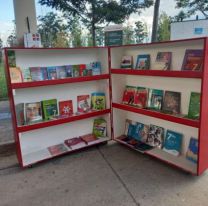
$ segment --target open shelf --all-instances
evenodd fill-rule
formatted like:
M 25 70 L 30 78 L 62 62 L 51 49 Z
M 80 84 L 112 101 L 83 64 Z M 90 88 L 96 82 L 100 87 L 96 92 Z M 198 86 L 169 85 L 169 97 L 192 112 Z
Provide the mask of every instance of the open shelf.
M 134 112 L 140 114 L 142 114 L 148 116 L 154 117 L 160 119 L 166 120 L 167 121 L 174 122 L 179 124 L 183 124 L 184 125 L 193 127 L 198 128 L 200 127 L 200 122 L 197 120 L 195 120 L 184 118 L 179 117 L 167 114 L 162 113 L 157 111 L 145 109 L 143 109 L 131 106 L 117 103 L 113 103 L 112 106 L 114 108 L 115 108 L 127 111 Z
M 68 151 L 62 153 L 57 155 L 51 155 L 47 148 L 23 155 L 23 167 L 27 167 L 33 164 L 50 159 L 52 159 L 52 158 L 66 154 L 79 150 L 93 146 L 99 144 L 109 141 L 111 139 L 108 137 L 102 137 L 95 141 L 94 141 L 87 145 L 80 147 L 76 149 L 71 149 L 66 146 L 68 150 Z
M 201 71 L 176 71 L 170 70 L 170 71 L 152 70 L 143 70 L 125 69 L 120 69 L 112 68 L 111 71 L 112 74 L 116 74 L 131 75 L 135 75 L 152 76 L 170 77 L 187 78 L 202 78 L 203 74 Z
M 77 83 L 82 82 L 93 81 L 105 79 L 109 79 L 110 77 L 110 75 L 108 74 L 102 74 L 100 75 L 91 76 L 75 77 L 71 77 L 63 79 L 48 80 L 40 81 L 27 82 L 15 83 L 12 84 L 12 89 L 28 88 L 33 87 L 39 87 L 44 86 L 55 85 L 71 83 Z
M 92 117 L 93 117 L 110 113 L 110 109 L 106 109 L 104 110 L 96 111 L 92 111 L 85 113 L 77 115 L 75 115 L 64 118 L 53 120 L 42 122 L 30 125 L 20 126 L 17 128 L 17 132 L 22 133 L 20 132 L 25 132 L 37 129 L 45 128 L 48 127 L 58 125 L 75 121 L 85 119 Z

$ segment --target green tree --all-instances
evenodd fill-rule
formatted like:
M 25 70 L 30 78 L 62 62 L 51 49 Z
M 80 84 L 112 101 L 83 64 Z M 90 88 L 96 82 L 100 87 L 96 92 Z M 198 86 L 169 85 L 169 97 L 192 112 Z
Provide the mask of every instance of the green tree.
M 65 32 L 60 32 L 56 34 L 56 39 L 54 43 L 53 42 L 54 45 L 52 46 L 57 47 L 62 47 L 62 48 L 70 46 L 69 45 L 68 34 Z
M 3 42 L 1 38 L 0 39 L 0 50 L 3 46 Z
M 105 38 L 104 29 L 100 27 L 101 28 L 97 28 L 96 33 L 96 45 L 99 46 L 104 46 L 105 42 Z
M 160 15 L 159 19 L 158 30 L 158 38 L 157 36 L 158 41 L 166 41 L 170 40 L 170 30 L 171 18 L 164 12 Z
M 13 47 L 16 46 L 17 38 L 16 40 L 16 35 L 14 33 L 14 32 L 10 34 L 7 39 L 7 44 L 9 47 Z
M 146 39 L 148 35 L 147 26 L 146 21 L 145 23 L 141 21 L 137 21 L 136 23 L 135 21 L 135 30 L 134 28 L 135 35 L 136 43 L 141 43 L 145 40 L 143 39 Z
M 135 43 L 134 36 L 134 29 L 132 25 L 128 24 L 127 26 L 123 28 L 123 43 L 124 45 L 129 44 L 133 44 Z
M 185 12 L 181 10 L 172 20 L 175 21 L 180 22 L 178 21 L 183 21 L 184 19 L 188 17 L 188 16 Z
M 201 12 L 204 16 L 206 18 L 208 18 L 208 1 L 206 0 L 176 0 L 176 4 L 177 8 L 181 8 L 187 10 L 186 14 L 189 16 L 193 15 L 197 12 Z
M 84 24 L 91 32 L 93 43 L 94 46 L 96 43 L 96 30 L 100 25 L 112 22 L 117 23 L 121 23 L 125 21 L 125 20 L 130 14 L 135 13 L 140 11 L 140 9 L 146 8 L 151 6 L 154 0 L 96 0 L 39 0 L 40 5 L 46 5 L 50 7 L 54 8 L 63 12 L 70 17 L 73 16 L 79 16 L 81 20 Z

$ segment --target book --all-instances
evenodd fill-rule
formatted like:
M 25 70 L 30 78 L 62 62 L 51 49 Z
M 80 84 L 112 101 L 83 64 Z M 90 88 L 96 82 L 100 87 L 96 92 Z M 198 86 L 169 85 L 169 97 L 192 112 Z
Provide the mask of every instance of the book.
M 24 113 L 25 104 L 24 103 L 20 103 L 16 105 L 15 104 L 15 109 L 17 124 L 19 126 L 21 126 L 25 124 Z
M 42 111 L 41 102 L 34 102 L 30 103 L 25 103 L 24 108 L 24 116 L 26 117 L 24 117 L 26 124 L 30 124 L 38 122 L 43 120 Z
M 146 143 L 151 146 L 156 147 L 161 149 L 163 145 L 164 139 L 164 128 L 154 125 L 151 124 L 149 128 L 149 132 L 148 136 L 146 140 Z
M 75 138 L 68 139 L 63 142 L 67 145 L 67 146 L 73 150 L 81 148 L 86 146 L 86 144 L 82 139 L 78 137 L 73 137 Z
M 96 93 L 92 93 L 91 96 L 91 105 L 92 109 L 97 110 L 102 110 L 106 108 L 106 104 L 105 93 L 99 92 L 94 92 Z
M 135 69 L 142 70 L 149 70 L 150 68 L 150 55 L 148 54 L 142 54 L 144 55 L 139 55 L 137 56 L 137 60 L 136 64 Z
M 62 116 L 68 116 L 73 114 L 73 105 L 72 100 L 69 100 L 65 101 L 59 101 L 59 114 Z
M 121 62 L 121 68 L 128 69 L 132 69 L 133 65 L 133 57 L 131 56 L 126 56 L 128 55 L 124 56 L 123 55 Z
M 137 122 L 135 127 L 134 132 L 132 136 L 132 138 L 133 138 L 139 141 L 146 142 L 148 135 L 149 130 L 149 126 L 139 122 Z
M 67 77 L 66 70 L 65 66 L 58 66 L 56 67 L 57 77 L 59 79 L 63 79 Z
M 48 75 L 47 68 L 45 67 L 31 67 L 29 68 L 31 76 L 31 77 L 33 81 L 41 81 L 46 80 L 48 79 Z
M 55 66 L 49 66 L 51 67 L 47 67 L 48 78 L 49 80 L 53 80 L 58 78 L 57 75 L 57 71 Z
M 81 139 L 88 145 L 89 145 L 98 140 L 100 140 L 93 134 L 88 134 L 80 136 Z
M 16 55 L 14 50 L 9 50 L 7 51 L 8 59 L 8 63 L 9 67 L 16 67 Z
M 183 134 L 169 130 L 167 130 L 165 139 L 164 141 L 163 150 L 167 152 L 176 156 L 179 156 L 181 152 L 181 148 L 183 136 Z
M 66 65 L 65 68 L 66 72 L 66 76 L 69 77 L 73 77 L 73 69 L 72 65 Z
M 164 94 L 163 90 L 153 89 L 149 89 L 148 100 L 148 106 L 147 106 L 149 109 L 160 110 L 162 109 L 163 99 L 163 92 Z
M 80 64 L 79 67 L 79 76 L 87 76 L 86 73 L 86 64 Z
M 203 50 L 199 49 L 188 49 L 185 51 L 185 55 L 184 57 L 182 66 L 181 70 L 196 71 L 200 71 L 202 69 L 203 59 Z
M 100 75 L 101 73 L 101 62 L 92 62 L 91 65 L 92 70 L 92 74 L 93 76 L 96 75 Z
M 132 139 L 135 134 L 136 126 L 137 126 L 137 122 L 136 122 L 132 120 L 126 119 L 125 126 L 125 130 L 124 134 L 128 137 Z
M 32 48 L 37 47 L 41 47 L 41 35 L 38 33 L 24 33 L 24 46 L 29 48 L 34 47 Z
M 80 69 L 80 66 L 78 65 L 72 65 L 73 73 L 73 77 L 79 77 L 80 70 L 79 72 Z
M 18 67 L 9 67 L 9 71 L 10 75 L 11 83 L 18 83 L 23 82 L 23 78 L 21 69 Z
M 153 66 L 153 69 L 156 70 L 170 70 L 171 63 L 172 53 L 170 52 L 158 52 L 157 55 L 156 60 Z
M 101 137 L 106 137 L 107 131 L 107 123 L 105 119 L 100 118 L 98 119 L 94 119 L 93 126 L 93 130 L 92 135 L 93 133 L 96 137 L 100 138 Z
M 54 156 L 64 153 L 68 151 L 68 148 L 62 143 L 60 144 L 54 145 L 47 148 L 51 155 Z
M 57 99 L 51 99 L 49 100 L 43 100 L 42 103 L 43 114 L 44 120 L 48 120 L 52 119 L 59 114 L 58 113 Z
M 137 87 L 136 92 L 134 96 L 134 100 L 133 105 L 138 107 L 141 108 L 145 108 L 147 107 L 148 93 L 148 89 L 143 87 Z
M 32 80 L 31 74 L 29 68 L 22 68 L 21 71 L 22 71 L 23 81 L 26 82 L 31 82 Z
M 86 68 L 87 76 L 92 76 L 92 64 L 86 64 Z
M 199 119 L 200 113 L 200 102 L 201 94 L 196 92 L 191 92 L 189 106 L 188 115 L 187 117 L 191 119 Z
M 186 158 L 191 161 L 195 163 L 197 163 L 198 159 L 198 139 L 197 139 L 193 137 L 191 137 L 189 143 L 188 149 L 186 153 Z
M 124 104 L 128 104 L 133 105 L 134 101 L 134 98 L 137 88 L 133 86 L 129 86 L 127 85 L 123 94 L 122 103 Z
M 174 114 L 179 114 L 181 110 L 181 93 L 179 92 L 169 91 L 165 91 L 163 106 L 163 111 L 167 113 Z
M 81 95 L 77 96 L 77 111 L 81 113 L 84 112 L 86 112 L 90 110 L 90 95 Z

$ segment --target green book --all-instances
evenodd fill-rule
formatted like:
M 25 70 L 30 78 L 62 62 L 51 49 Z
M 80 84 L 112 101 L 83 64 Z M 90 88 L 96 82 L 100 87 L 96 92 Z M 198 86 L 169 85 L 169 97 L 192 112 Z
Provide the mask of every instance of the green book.
M 42 105 L 44 120 L 49 120 L 58 115 L 58 112 L 57 99 L 51 99 L 49 100 L 44 100 L 42 101 Z
M 149 109 L 160 110 L 162 109 L 163 97 L 163 90 L 153 89 L 149 89 L 148 102 L 148 107 Z
M 93 134 L 97 137 L 106 137 L 106 130 L 107 124 L 106 120 L 105 120 L 101 118 L 102 119 L 95 119 L 93 125 Z
M 199 119 L 200 113 L 200 100 L 201 94 L 196 92 L 191 92 L 190 101 L 189 105 L 188 118 L 193 119 Z

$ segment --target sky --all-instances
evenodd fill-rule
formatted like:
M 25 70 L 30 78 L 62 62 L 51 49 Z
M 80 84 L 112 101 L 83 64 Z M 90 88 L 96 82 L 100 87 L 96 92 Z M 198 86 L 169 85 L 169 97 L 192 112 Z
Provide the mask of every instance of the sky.
M 7 38 L 11 33 L 14 28 L 14 24 L 13 23 L 14 17 L 13 0 L 0 0 L 0 6 L 1 4 L 0 11 L 0 38 L 4 41 L 4 45 L 5 43 Z M 147 22 L 149 30 L 151 30 L 153 14 L 153 5 L 152 7 L 143 11 L 141 15 L 140 16 L 136 15 L 131 15 L 130 19 L 128 20 L 129 24 L 133 24 L 136 21 L 141 20 L 145 20 L 145 22 Z M 175 0 L 161 0 L 160 3 L 160 14 L 163 10 L 164 11 L 170 16 L 175 16 L 179 11 L 179 10 L 175 8 Z M 37 16 L 41 15 L 45 15 L 47 12 L 51 11 L 51 9 L 45 6 L 41 6 L 37 3 L 38 1 L 39 0 L 35 0 L 36 2 L 36 12 Z

